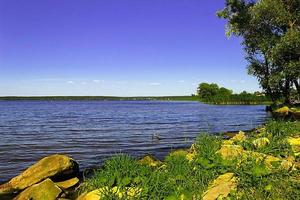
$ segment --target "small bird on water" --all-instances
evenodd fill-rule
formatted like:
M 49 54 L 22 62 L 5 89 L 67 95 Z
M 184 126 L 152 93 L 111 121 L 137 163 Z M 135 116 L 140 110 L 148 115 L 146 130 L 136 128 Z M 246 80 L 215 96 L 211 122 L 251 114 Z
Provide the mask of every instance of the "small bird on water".
M 154 133 L 152 136 L 152 140 L 161 140 L 161 139 L 158 133 Z

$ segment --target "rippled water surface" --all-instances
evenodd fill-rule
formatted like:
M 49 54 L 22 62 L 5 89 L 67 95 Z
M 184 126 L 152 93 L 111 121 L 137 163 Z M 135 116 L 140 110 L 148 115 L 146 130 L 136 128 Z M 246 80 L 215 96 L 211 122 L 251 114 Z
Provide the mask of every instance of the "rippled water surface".
M 200 132 L 205 131 L 210 133 L 250 129 L 264 122 L 267 116 L 263 106 L 218 106 L 206 105 L 195 102 L 172 102 L 150 101 L 0 101 L 0 181 L 6 180 L 14 176 L 39 159 L 49 154 L 60 153 L 68 154 L 78 161 L 82 168 L 101 164 L 104 159 L 116 153 L 128 153 L 134 156 L 140 156 L 149 153 L 161 158 L 169 151 L 174 148 L 187 147 Z M 159 135 L 160 141 L 151 139 L 154 134 Z

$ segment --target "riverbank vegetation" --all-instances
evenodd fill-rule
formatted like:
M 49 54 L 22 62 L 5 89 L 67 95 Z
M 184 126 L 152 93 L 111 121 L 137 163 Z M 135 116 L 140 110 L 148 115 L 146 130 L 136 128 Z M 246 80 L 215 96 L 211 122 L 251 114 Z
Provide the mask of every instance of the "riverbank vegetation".
M 235 0 L 226 0 L 225 8 L 222 11 L 218 12 L 218 16 L 227 20 L 227 32 L 228 36 L 233 35 L 243 39 L 242 43 L 246 54 L 246 58 L 248 62 L 248 73 L 256 77 L 267 96 L 271 98 L 274 103 L 283 100 L 286 105 L 300 100 L 300 8 L 300 1 L 296 0 L 263 0 L 257 1 Z
M 271 99 L 266 96 L 262 93 L 259 92 L 251 93 L 244 91 L 239 94 L 233 94 L 233 91 L 224 87 L 220 87 L 216 84 L 214 83 L 208 84 L 210 83 L 200 83 L 197 89 L 197 93 L 200 101 L 205 103 L 216 104 L 237 104 L 241 105 L 262 104 L 270 104 L 272 103 Z
M 271 121 L 265 126 L 260 127 L 246 135 L 241 132 L 229 140 L 223 140 L 222 136 L 200 134 L 193 145 L 189 150 L 179 150 L 172 152 L 161 162 L 148 156 L 140 160 L 138 160 L 127 155 L 119 155 L 107 160 L 101 169 L 96 171 L 91 178 L 85 179 L 79 190 L 81 195 L 78 199 L 82 200 L 95 199 L 164 199 L 172 200 L 183 199 L 216 199 L 227 197 L 231 199 L 298 199 L 300 192 L 300 170 L 300 125 L 299 121 L 292 122 L 276 121 Z

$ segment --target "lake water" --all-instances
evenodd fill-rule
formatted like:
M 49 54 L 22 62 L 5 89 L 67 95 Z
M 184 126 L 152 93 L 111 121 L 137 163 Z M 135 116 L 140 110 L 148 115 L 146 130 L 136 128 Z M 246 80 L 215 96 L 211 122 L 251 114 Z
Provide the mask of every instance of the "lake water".
M 116 153 L 126 153 L 138 157 L 150 153 L 162 159 L 170 150 L 189 146 L 200 132 L 207 132 L 211 133 L 251 129 L 265 122 L 268 117 L 264 106 L 219 106 L 207 105 L 196 102 L 173 102 L 151 101 L 0 101 L 0 181 L 8 180 L 41 158 L 50 154 L 61 153 L 69 155 L 79 162 L 81 168 L 99 165 L 108 157 Z M 159 135 L 161 140 L 152 140 L 154 134 Z

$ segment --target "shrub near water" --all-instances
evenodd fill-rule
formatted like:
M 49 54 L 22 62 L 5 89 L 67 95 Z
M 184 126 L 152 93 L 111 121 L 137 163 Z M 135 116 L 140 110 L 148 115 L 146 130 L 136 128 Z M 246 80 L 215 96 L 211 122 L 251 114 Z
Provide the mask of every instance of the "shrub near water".
M 230 194 L 230 199 L 296 199 L 300 196 L 299 170 L 289 171 L 280 168 L 280 163 L 272 163 L 272 169 L 266 166 L 265 162 L 254 157 L 252 158 L 232 160 L 224 160 L 217 152 L 221 146 L 223 141 L 220 137 L 211 135 L 200 134 L 189 152 L 185 151 L 178 151 L 171 153 L 165 159 L 163 163 L 155 167 L 140 164 L 136 159 L 126 155 L 118 155 L 106 161 L 102 169 L 96 172 L 92 178 L 86 180 L 81 188 L 81 192 L 88 192 L 97 189 L 102 188 L 101 195 L 101 199 L 164 199 L 168 200 L 187 199 L 202 199 L 203 194 L 215 178 L 228 172 L 234 173 L 237 178 L 238 182 L 236 191 Z M 259 133 L 255 132 L 249 134 L 246 140 L 242 142 L 235 141 L 234 144 L 243 146 L 244 150 L 257 152 L 278 157 L 284 159 L 294 156 L 290 146 L 286 141 L 287 137 L 299 135 L 300 131 L 299 122 L 291 122 L 271 121 Z M 258 148 L 253 145 L 253 141 L 259 137 L 264 137 L 268 138 L 270 142 L 268 145 Z M 188 155 L 193 152 L 193 159 L 188 159 Z M 300 159 L 296 157 L 296 161 Z M 129 192 L 133 190 L 136 192 Z

